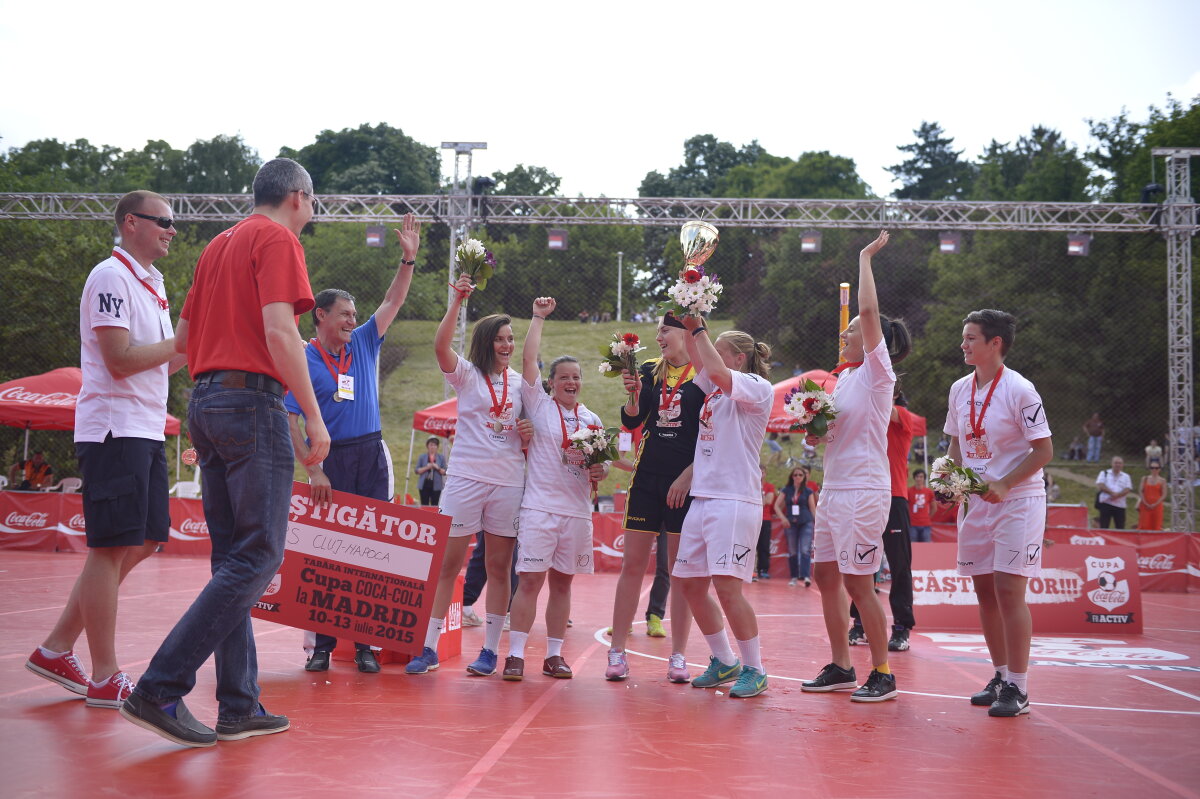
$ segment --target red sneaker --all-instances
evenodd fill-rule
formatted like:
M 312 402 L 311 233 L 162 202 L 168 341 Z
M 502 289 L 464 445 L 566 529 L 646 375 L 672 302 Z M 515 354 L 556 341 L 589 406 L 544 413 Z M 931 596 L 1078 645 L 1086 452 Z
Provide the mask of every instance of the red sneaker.
M 72 651 L 58 657 L 50 658 L 43 655 L 39 647 L 27 660 L 24 666 L 30 671 L 56 683 L 77 695 L 86 695 L 88 691 L 89 681 L 86 673 Z
M 86 705 L 90 707 L 99 707 L 120 708 L 132 692 L 135 683 L 122 671 L 118 671 L 105 681 L 99 685 L 89 683 L 86 700 Z

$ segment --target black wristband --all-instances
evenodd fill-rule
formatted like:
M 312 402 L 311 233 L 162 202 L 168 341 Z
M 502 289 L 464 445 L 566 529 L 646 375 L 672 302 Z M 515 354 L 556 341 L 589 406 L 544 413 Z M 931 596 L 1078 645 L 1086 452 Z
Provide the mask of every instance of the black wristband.
M 402 258 L 401 257 L 400 262 L 403 265 L 411 266 L 415 266 L 416 264 L 415 260 L 409 261 Z
M 692 331 L 692 336 L 694 337 L 698 335 L 703 332 L 707 332 L 707 326 L 703 326 Z

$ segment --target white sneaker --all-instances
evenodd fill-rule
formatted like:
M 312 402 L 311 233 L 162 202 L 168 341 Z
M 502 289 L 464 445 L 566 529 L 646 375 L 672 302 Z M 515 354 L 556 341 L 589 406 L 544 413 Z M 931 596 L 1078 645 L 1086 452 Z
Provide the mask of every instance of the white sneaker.
M 798 578 L 790 578 L 788 584 L 789 587 L 795 587 L 798 583 Z
M 478 616 L 472 608 L 464 608 L 462 616 L 462 627 L 474 627 L 483 626 L 484 622 L 483 619 Z
M 510 616 L 506 615 L 504 623 L 502 629 L 504 631 L 510 631 Z

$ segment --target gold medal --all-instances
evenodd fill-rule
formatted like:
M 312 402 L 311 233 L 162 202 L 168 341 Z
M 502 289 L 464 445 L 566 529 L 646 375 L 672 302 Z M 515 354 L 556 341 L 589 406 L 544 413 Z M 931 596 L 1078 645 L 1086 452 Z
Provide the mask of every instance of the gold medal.
M 504 425 L 500 420 L 496 420 L 492 426 L 493 430 L 497 433 L 502 433 L 504 429 Z
M 335 392 L 333 396 L 333 401 L 336 402 L 341 402 L 343 401 L 343 397 L 339 394 Z

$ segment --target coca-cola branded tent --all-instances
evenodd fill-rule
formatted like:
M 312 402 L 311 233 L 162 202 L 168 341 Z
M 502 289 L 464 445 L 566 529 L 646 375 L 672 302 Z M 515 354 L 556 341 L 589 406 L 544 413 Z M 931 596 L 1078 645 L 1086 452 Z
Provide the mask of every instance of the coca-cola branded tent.
M 19 378 L 0 384 L 0 424 L 25 428 L 24 458 L 28 458 L 29 434 L 31 430 L 74 430 L 76 400 L 82 385 L 82 373 L 79 367 L 63 367 L 42 374 Z M 168 435 L 179 436 L 181 428 L 180 419 L 168 414 L 164 432 Z
M 408 467 L 406 471 L 405 496 L 409 494 L 409 484 L 413 468 L 413 454 L 415 442 L 415 434 L 418 430 L 435 435 L 445 437 L 450 437 L 454 435 L 457 422 L 457 397 L 452 397 L 415 413 L 413 419 L 413 428 L 410 437 L 410 447 L 408 459 Z

